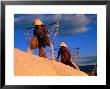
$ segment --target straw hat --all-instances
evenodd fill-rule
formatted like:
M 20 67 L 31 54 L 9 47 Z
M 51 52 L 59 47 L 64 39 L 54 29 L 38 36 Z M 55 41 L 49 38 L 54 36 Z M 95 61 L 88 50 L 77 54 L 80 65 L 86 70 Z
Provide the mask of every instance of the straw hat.
M 34 21 L 34 25 L 43 25 L 43 22 L 39 19 L 35 19 Z
M 65 42 L 61 42 L 59 46 L 62 46 L 67 47 L 66 43 Z

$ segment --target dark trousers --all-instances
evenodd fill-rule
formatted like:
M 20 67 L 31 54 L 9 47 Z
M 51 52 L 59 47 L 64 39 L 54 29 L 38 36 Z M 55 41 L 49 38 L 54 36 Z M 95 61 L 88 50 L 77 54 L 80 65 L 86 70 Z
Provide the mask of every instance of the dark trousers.
M 62 62 L 66 65 L 68 65 L 74 68 L 75 69 L 77 69 L 75 65 L 73 65 L 73 63 L 69 60 L 64 61 L 66 62 Z

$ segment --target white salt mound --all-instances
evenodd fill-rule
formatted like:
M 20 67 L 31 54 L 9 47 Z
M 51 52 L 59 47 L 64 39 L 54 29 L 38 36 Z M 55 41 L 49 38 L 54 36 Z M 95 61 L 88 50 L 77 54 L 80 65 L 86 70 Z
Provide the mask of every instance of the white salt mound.
M 37 56 L 29 52 L 24 52 L 20 50 L 15 48 L 14 51 L 14 75 L 17 76 L 88 76 L 87 74 L 79 70 L 77 70 L 71 67 L 60 62 L 58 62 L 54 60 L 49 60 L 49 59 Z

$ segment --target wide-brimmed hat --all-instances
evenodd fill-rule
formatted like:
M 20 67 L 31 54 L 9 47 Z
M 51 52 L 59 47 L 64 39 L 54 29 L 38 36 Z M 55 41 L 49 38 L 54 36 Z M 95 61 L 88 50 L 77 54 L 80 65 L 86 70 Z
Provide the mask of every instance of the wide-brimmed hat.
M 38 18 L 34 20 L 34 25 L 43 25 L 43 22 L 39 19 Z
M 61 46 L 68 47 L 65 42 L 62 42 L 58 45 Z

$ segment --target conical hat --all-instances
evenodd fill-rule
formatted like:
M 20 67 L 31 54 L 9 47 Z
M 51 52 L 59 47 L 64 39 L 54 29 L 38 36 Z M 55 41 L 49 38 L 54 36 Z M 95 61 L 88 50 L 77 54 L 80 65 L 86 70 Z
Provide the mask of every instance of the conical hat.
M 43 25 L 43 22 L 39 19 L 35 19 L 34 21 L 34 25 Z
M 62 46 L 67 47 L 67 45 L 63 42 L 61 42 L 59 46 Z

